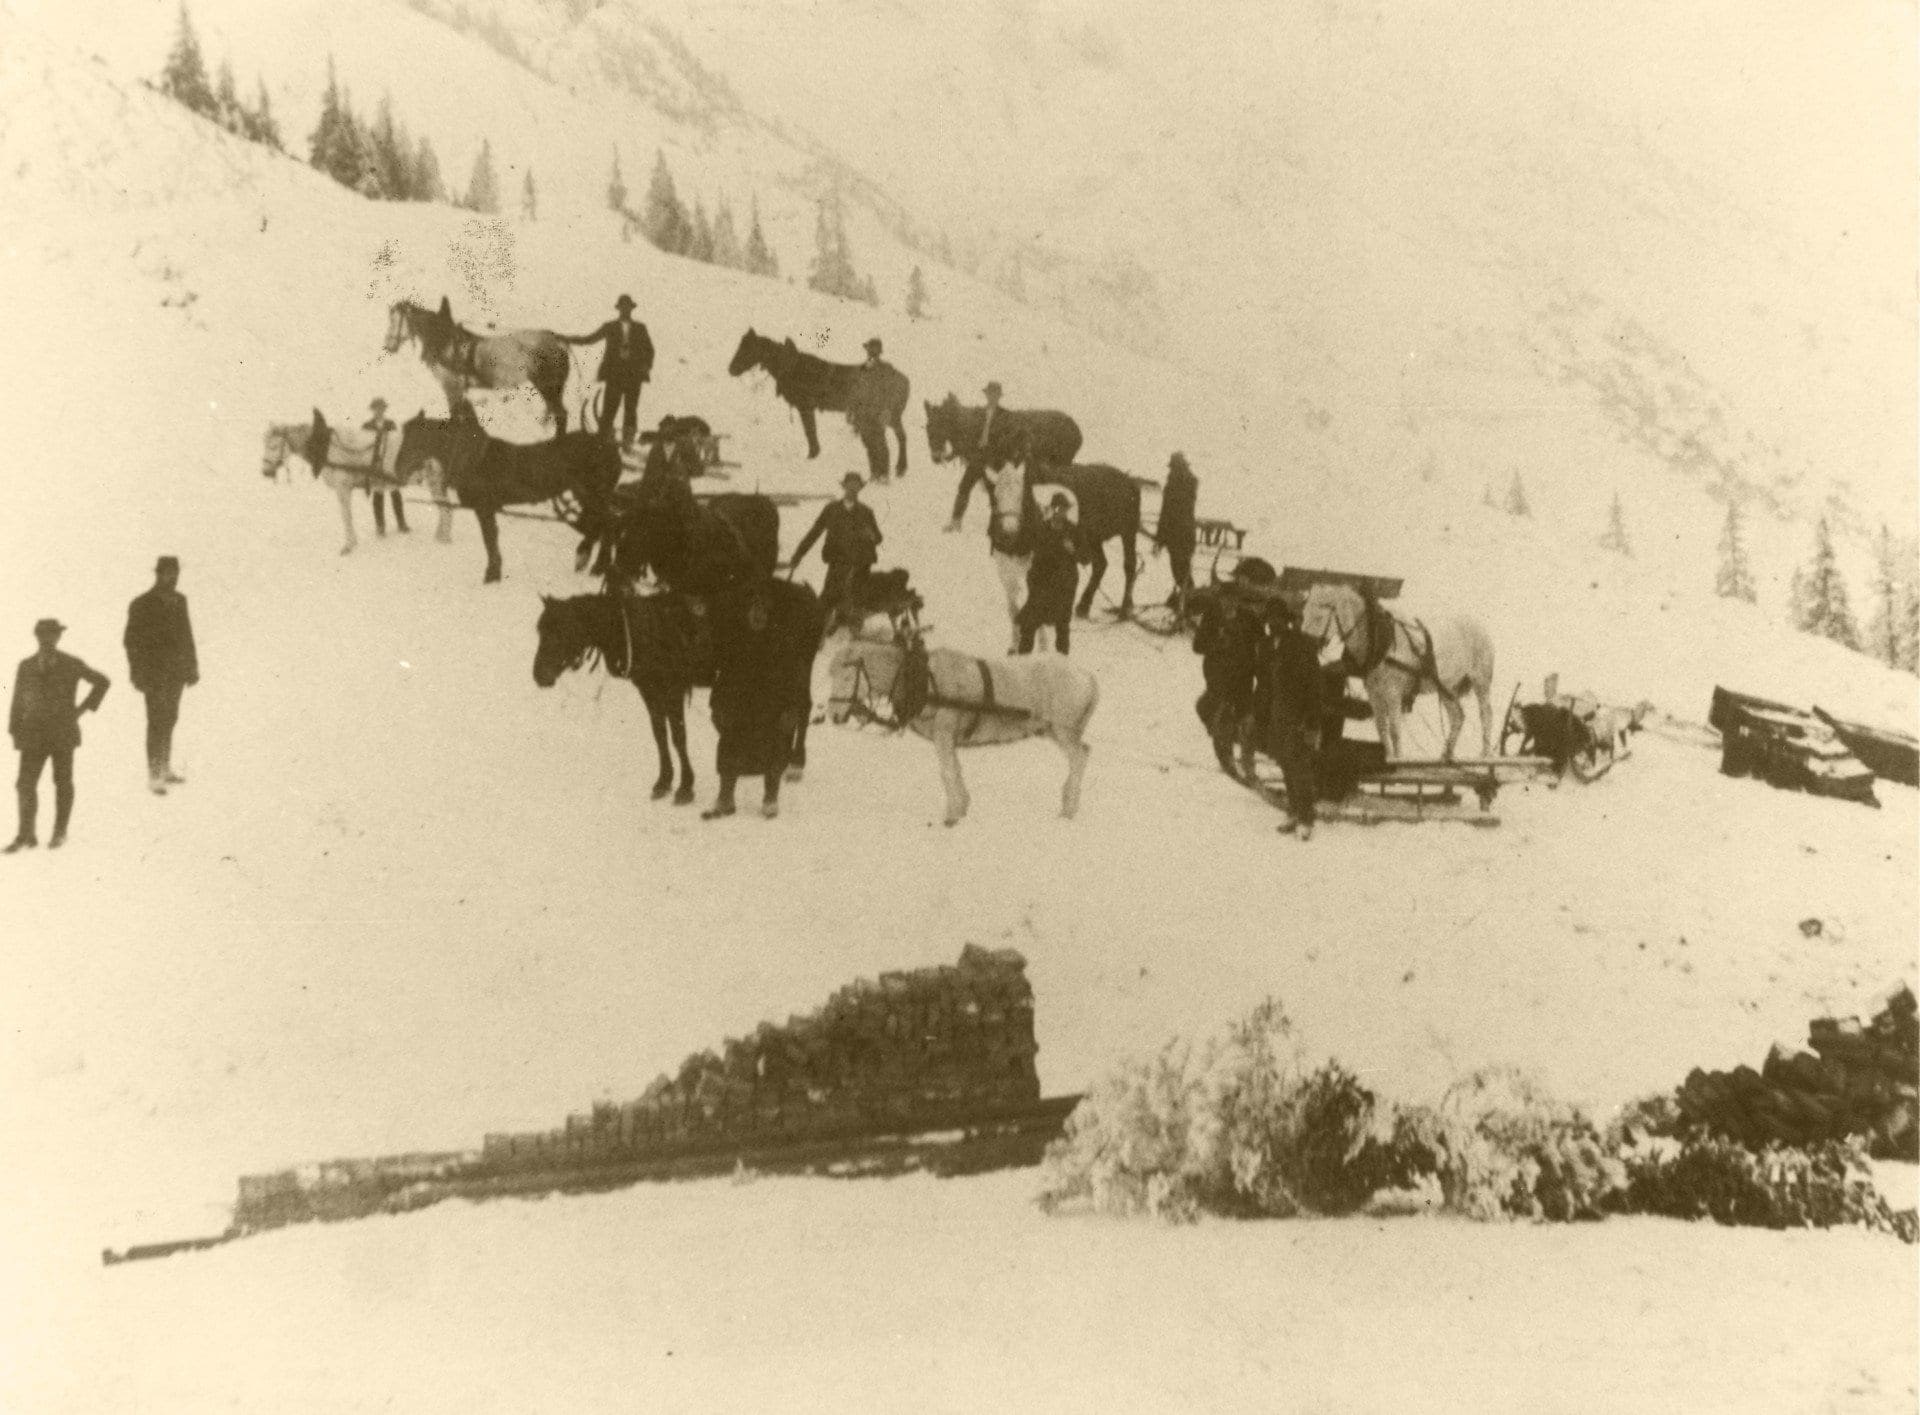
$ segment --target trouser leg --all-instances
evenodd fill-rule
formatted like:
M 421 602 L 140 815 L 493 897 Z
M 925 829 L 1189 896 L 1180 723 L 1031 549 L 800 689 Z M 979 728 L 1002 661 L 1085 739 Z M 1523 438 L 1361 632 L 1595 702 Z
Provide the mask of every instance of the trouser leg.
M 1054 632 L 1054 649 L 1059 655 L 1066 656 L 1070 649 L 1070 628 L 1073 614 L 1069 612 L 1051 621 Z
M 972 490 L 985 479 L 985 465 L 976 461 L 969 461 L 966 465 L 956 495 L 952 511 L 951 520 L 955 525 L 963 520 L 970 498 Z
M 1317 749 L 1316 734 L 1312 728 L 1299 723 L 1285 723 L 1279 732 L 1280 759 L 1290 812 L 1297 821 L 1304 825 L 1313 825 L 1316 817 L 1317 782 L 1315 768 Z
M 171 768 L 171 747 L 182 691 L 180 684 L 153 688 L 145 693 L 147 721 L 146 745 L 150 776 L 164 776 Z
M 54 834 L 56 838 L 65 835 L 74 803 L 73 761 L 73 749 L 68 748 L 56 751 L 51 754 L 55 792 L 55 815 Z
M 27 748 L 21 750 L 16 785 L 18 810 L 17 840 L 36 840 L 37 814 L 37 782 L 50 753 L 42 749 Z
M 629 446 L 633 443 L 637 433 L 638 405 L 640 386 L 636 380 L 609 385 L 609 404 L 607 416 L 608 426 L 611 430 L 615 407 L 619 409 L 622 441 Z
M 384 536 L 386 528 L 386 520 L 382 492 L 376 488 L 370 492 L 370 498 L 372 505 L 372 512 L 377 535 Z

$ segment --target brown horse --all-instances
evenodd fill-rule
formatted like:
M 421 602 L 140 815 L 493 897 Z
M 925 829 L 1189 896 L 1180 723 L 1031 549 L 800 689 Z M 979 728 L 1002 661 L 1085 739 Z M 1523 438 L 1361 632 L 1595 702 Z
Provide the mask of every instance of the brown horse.
M 870 475 L 883 480 L 888 472 L 885 429 L 891 428 L 898 442 L 897 474 L 907 471 L 907 440 L 902 417 L 910 396 L 910 382 L 904 374 L 888 365 L 876 368 L 830 362 L 799 350 L 791 338 L 779 342 L 748 328 L 729 363 L 728 374 L 737 377 L 757 367 L 772 375 L 778 396 L 795 408 L 800 417 L 811 459 L 820 455 L 815 416 L 817 410 L 842 411 L 867 450 Z
M 473 387 L 497 390 L 530 385 L 541 395 L 558 436 L 567 431 L 567 412 L 562 398 L 571 367 L 567 349 L 555 332 L 538 329 L 524 329 L 484 336 L 465 329 L 454 319 L 448 298 L 443 297 L 436 311 L 403 299 L 391 306 L 384 351 L 393 355 L 411 340 L 417 345 L 423 362 L 445 391 L 451 411 Z

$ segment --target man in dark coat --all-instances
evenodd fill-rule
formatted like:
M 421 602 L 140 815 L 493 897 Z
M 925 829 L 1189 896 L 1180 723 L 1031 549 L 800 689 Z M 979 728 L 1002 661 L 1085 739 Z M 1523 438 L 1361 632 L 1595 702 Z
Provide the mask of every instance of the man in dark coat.
M 823 557 L 828 570 L 820 597 L 830 617 L 847 602 L 857 601 L 872 566 L 877 561 L 877 548 L 884 538 L 871 509 L 858 499 L 863 482 L 857 473 L 849 472 L 842 479 L 842 498 L 823 507 L 816 520 L 798 544 L 790 560 L 790 568 L 797 568 L 816 542 L 824 536 Z
M 960 530 L 973 488 L 985 480 L 987 469 L 987 458 L 990 441 L 1003 414 L 999 404 L 1004 390 L 998 381 L 989 381 L 983 391 L 986 402 L 979 436 L 974 447 L 963 451 L 965 463 L 962 479 L 957 491 L 947 531 L 954 532 Z
M 182 784 L 183 778 L 174 773 L 171 762 L 172 738 L 184 689 L 199 682 L 197 656 L 186 598 L 176 590 L 181 565 L 176 556 L 160 556 L 155 567 L 155 585 L 130 603 L 123 641 L 129 662 L 130 680 L 146 700 L 147 724 L 146 743 L 150 791 L 163 796 L 170 785 Z
M 50 848 L 63 846 L 74 800 L 72 754 L 81 741 L 78 716 L 98 708 L 108 689 L 110 680 L 77 658 L 58 651 L 57 645 L 65 627 L 51 617 L 38 621 L 33 629 L 40 648 L 16 668 L 10 710 L 10 736 L 21 757 L 17 785 L 19 818 L 15 840 L 3 851 L 9 854 L 37 846 L 37 782 L 46 762 L 53 763 L 56 815 Z M 82 680 L 90 686 L 88 696 L 76 706 L 74 695 Z
M 878 483 L 889 482 L 891 475 L 888 445 L 886 439 L 887 414 L 881 385 L 865 380 L 849 404 L 848 420 L 862 443 L 868 458 L 870 479 Z M 892 374 L 897 372 L 883 357 L 884 347 L 881 339 L 869 338 L 863 346 L 866 358 L 861 367 L 864 374 Z
M 736 782 L 745 775 L 763 778 L 762 816 L 777 817 L 782 777 L 789 767 L 803 766 L 809 676 L 821 633 L 820 603 L 806 586 L 773 579 L 715 600 L 711 612 L 715 675 L 708 702 L 717 734 L 716 771 L 721 783 L 714 805 L 702 814 L 708 820 L 734 815 Z
M 1167 552 L 1175 587 L 1166 600 L 1169 605 L 1181 606 L 1192 589 L 1191 566 L 1196 534 L 1195 517 L 1198 483 L 1183 453 L 1175 452 L 1171 456 L 1154 539 L 1155 546 Z
M 1257 714 L 1270 751 L 1282 768 L 1290 819 L 1278 828 L 1283 833 L 1296 833 L 1302 841 L 1310 839 L 1315 825 L 1318 784 L 1316 766 L 1326 705 L 1323 698 L 1326 680 L 1319 662 L 1319 645 L 1302 631 L 1290 606 L 1277 602 L 1269 622 L 1270 636 L 1262 655 Z
M 617 316 L 589 334 L 577 336 L 559 335 L 563 342 L 576 345 L 604 342 L 605 347 L 596 376 L 603 385 L 602 434 L 611 440 L 616 413 L 620 414 L 622 443 L 631 447 L 637 432 L 637 409 L 642 385 L 649 380 L 655 354 L 646 325 L 630 318 L 635 302 L 624 293 L 616 301 Z
M 1039 628 L 1050 627 L 1053 631 L 1055 651 L 1063 656 L 1069 653 L 1070 629 L 1078 578 L 1077 538 L 1070 517 L 1072 503 L 1065 493 L 1054 494 L 1045 518 L 1033 536 L 1027 598 L 1018 616 L 1020 654 L 1032 653 Z

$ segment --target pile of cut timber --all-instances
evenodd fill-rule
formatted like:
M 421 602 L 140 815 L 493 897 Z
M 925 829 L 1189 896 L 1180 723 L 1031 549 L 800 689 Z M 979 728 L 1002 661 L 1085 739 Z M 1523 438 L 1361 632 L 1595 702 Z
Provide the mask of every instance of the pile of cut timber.
M 1868 1137 L 1871 1153 L 1880 1158 L 1920 1159 L 1920 1100 L 1920 1027 L 1913 990 L 1903 983 L 1869 1024 L 1856 1019 L 1816 1018 L 1809 1026 L 1809 1051 L 1774 1046 L 1759 1072 L 1743 1065 L 1730 1072 L 1693 1071 L 1674 1097 L 1685 1118 L 1750 1145 L 1778 1142 L 1798 1145 L 1855 1135 Z

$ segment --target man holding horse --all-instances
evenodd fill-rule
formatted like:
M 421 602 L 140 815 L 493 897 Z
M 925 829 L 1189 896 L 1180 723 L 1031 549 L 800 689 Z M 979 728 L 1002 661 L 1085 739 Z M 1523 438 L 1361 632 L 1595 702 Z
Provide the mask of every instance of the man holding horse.
M 620 416 L 622 445 L 631 446 L 637 433 L 637 408 L 642 385 L 649 380 L 655 353 L 645 324 L 630 317 L 636 303 L 624 292 L 616 301 L 616 316 L 588 335 L 558 335 L 565 344 L 580 345 L 604 342 L 605 348 L 596 376 L 604 388 L 601 422 L 602 434 L 611 440 L 616 413 Z
M 983 390 L 986 402 L 979 435 L 974 447 L 965 451 L 965 466 L 946 531 L 953 532 L 960 530 L 973 488 L 986 479 L 987 455 L 997 420 L 1001 417 L 1000 403 L 1003 392 L 1002 385 L 997 381 L 989 381 Z
M 51 760 L 55 789 L 55 822 L 49 848 L 63 846 L 74 801 L 72 767 L 74 750 L 81 744 L 78 717 L 98 709 L 109 687 L 108 679 L 76 657 L 60 652 L 57 646 L 65 626 L 47 617 L 33 627 L 39 650 L 16 667 L 10 710 L 10 735 L 21 760 L 16 783 L 19 815 L 16 837 L 3 853 L 11 854 L 37 846 L 38 778 Z M 90 685 L 87 697 L 76 706 L 73 698 L 81 681 Z
M 1028 596 L 1018 615 L 1019 635 L 1018 654 L 1032 653 L 1039 628 L 1052 628 L 1054 651 L 1063 656 L 1069 652 L 1070 627 L 1078 584 L 1077 538 L 1070 517 L 1072 502 L 1063 491 L 1053 495 L 1044 520 L 1034 533 L 1028 579 Z
M 858 601 L 883 538 L 872 509 L 858 499 L 863 482 L 858 474 L 850 471 L 842 478 L 842 499 L 827 504 L 795 549 L 789 566 L 796 569 L 818 539 L 825 538 L 822 555 L 828 569 L 821 596 L 830 618 L 843 604 Z

